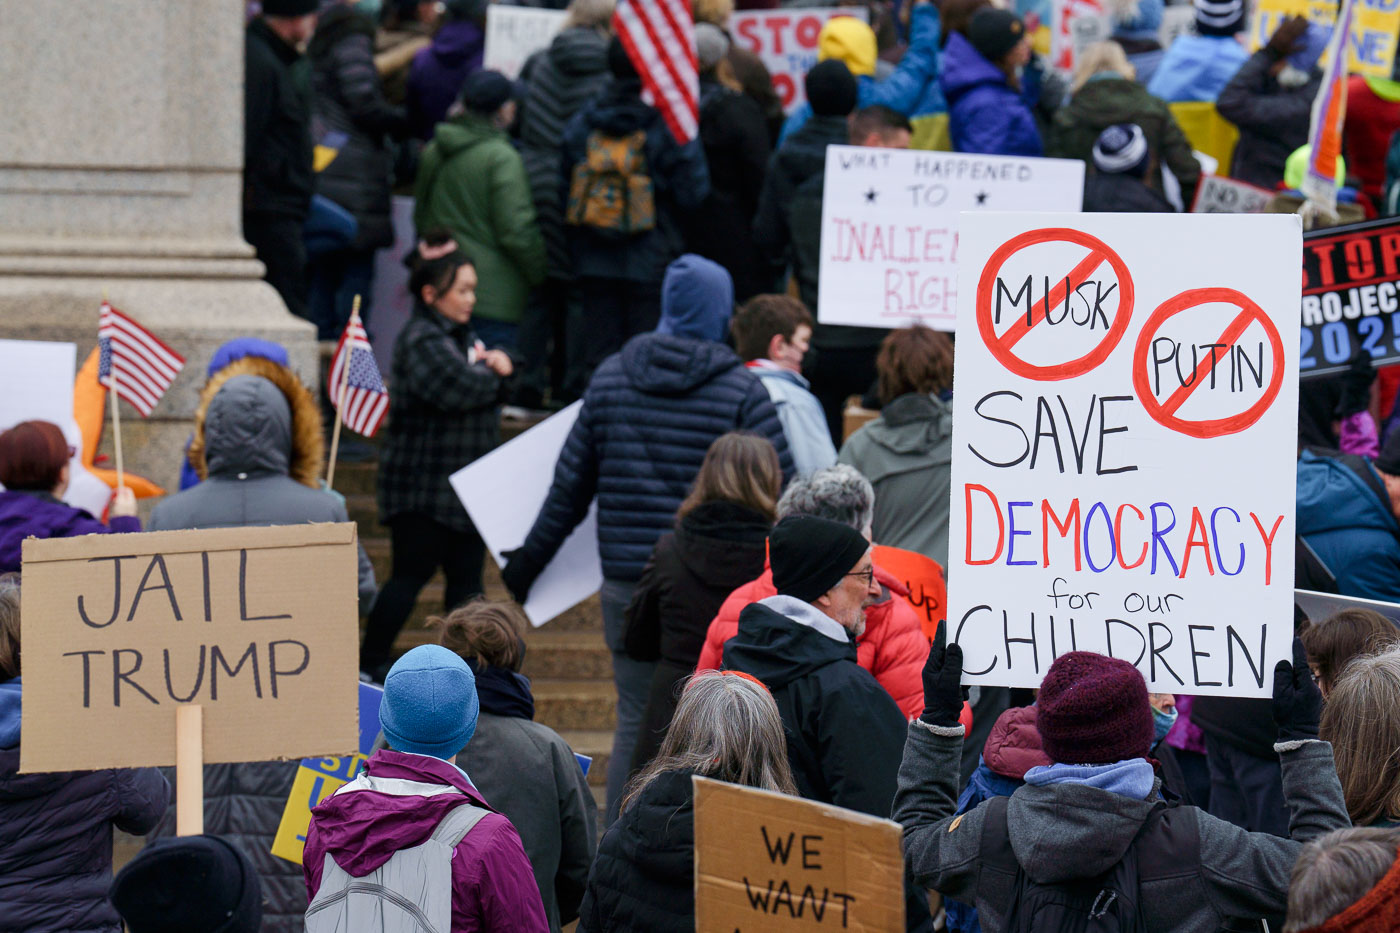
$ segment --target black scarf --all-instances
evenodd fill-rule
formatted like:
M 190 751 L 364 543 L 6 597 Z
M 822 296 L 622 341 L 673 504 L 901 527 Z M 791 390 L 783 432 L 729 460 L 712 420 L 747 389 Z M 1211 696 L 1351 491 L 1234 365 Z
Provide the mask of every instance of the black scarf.
M 533 720 L 535 705 L 531 692 L 529 679 L 518 673 L 498 666 L 482 666 L 475 657 L 466 661 L 476 677 L 476 686 L 481 711 L 500 716 Z

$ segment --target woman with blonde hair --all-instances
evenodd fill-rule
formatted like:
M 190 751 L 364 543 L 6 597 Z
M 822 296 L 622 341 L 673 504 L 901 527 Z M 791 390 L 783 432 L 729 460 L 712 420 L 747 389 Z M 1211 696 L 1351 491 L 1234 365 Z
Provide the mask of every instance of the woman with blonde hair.
M 674 718 L 656 758 L 632 779 L 622 802 L 622 814 L 602 839 L 582 907 L 578 933 L 647 931 L 651 933 L 689 933 L 695 929 L 693 865 L 694 829 L 692 775 L 788 794 L 797 793 L 787 758 L 785 735 L 778 707 L 766 687 L 743 673 L 710 671 L 697 674 L 685 684 Z
M 534 703 L 529 679 L 520 673 L 525 656 L 525 618 L 514 602 L 490 602 L 478 598 L 444 616 L 428 619 L 428 625 L 438 631 L 439 644 L 462 657 L 473 672 L 480 709 L 473 740 L 455 759 L 492 806 L 507 817 L 518 832 L 535 876 L 552 933 L 576 919 L 597 845 L 596 804 L 574 752 L 553 729 L 533 721 Z
M 1193 154 L 1191 145 L 1165 102 L 1151 95 L 1136 79 L 1136 75 L 1123 50 L 1116 42 L 1106 41 L 1089 46 L 1080 56 L 1072 83 L 1070 101 L 1055 113 L 1046 148 L 1046 156 L 1081 159 L 1094 172 L 1093 154 L 1094 146 L 1103 130 L 1117 124 L 1135 124 L 1142 129 L 1149 157 L 1146 182 L 1155 192 L 1163 192 L 1161 167 L 1165 165 L 1179 184 L 1182 203 L 1190 207 L 1200 178 L 1201 169 Z
M 1331 689 L 1320 720 L 1319 736 L 1332 744 L 1336 767 L 1350 819 L 1355 826 L 1400 827 L 1400 650 L 1394 649 L 1382 653 L 1352 659 Z
M 659 538 L 626 611 L 625 650 L 636 659 L 657 661 L 640 733 L 631 761 L 632 772 L 644 767 L 656 753 L 677 704 L 677 686 L 695 669 L 709 624 L 728 594 L 764 571 L 767 536 L 776 516 L 776 504 L 782 490 L 782 475 L 776 451 L 767 439 L 747 432 L 729 432 L 712 442 L 689 494 L 678 509 L 674 531 Z

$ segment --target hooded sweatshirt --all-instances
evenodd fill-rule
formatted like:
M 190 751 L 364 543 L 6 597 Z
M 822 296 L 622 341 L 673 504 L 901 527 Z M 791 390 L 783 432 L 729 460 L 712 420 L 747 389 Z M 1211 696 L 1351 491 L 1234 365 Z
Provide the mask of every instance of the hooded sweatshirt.
M 1304 451 L 1297 464 L 1297 532 L 1336 578 L 1338 590 L 1342 595 L 1393 602 L 1400 601 L 1400 528 L 1389 502 L 1383 502 L 1377 492 L 1346 462 Z M 1376 486 L 1381 482 L 1368 463 L 1353 459 L 1359 469 L 1369 470 Z
M 448 111 L 461 92 L 466 79 L 471 73 L 481 68 L 485 38 L 482 28 L 470 20 L 453 19 L 441 25 L 433 37 L 431 45 L 418 51 L 410 64 L 405 93 L 405 103 L 410 131 L 417 138 L 426 141 L 432 138 L 435 127 L 446 118 Z
M 494 125 L 488 117 L 469 112 L 439 125 L 433 141 L 423 153 L 416 178 L 414 224 L 420 232 L 443 226 L 452 231 L 459 246 L 472 258 L 478 277 L 474 316 L 506 323 L 518 323 L 532 287 L 543 281 L 546 269 L 545 244 L 535 219 L 533 199 L 522 161 L 504 131 Z
M 663 300 L 662 319 L 679 332 L 640 334 L 599 365 L 585 393 L 582 408 L 558 458 L 551 490 L 515 560 L 523 557 L 535 575 L 546 565 L 598 497 L 598 546 L 605 578 L 631 582 L 638 580 L 658 538 L 673 527 L 675 512 L 688 493 L 713 439 L 732 430 L 748 430 L 767 438 L 776 447 L 785 480 L 793 474 L 792 462 L 778 416 L 764 387 L 728 346 L 682 334 L 678 331 L 717 333 L 731 311 L 726 292 L 715 277 L 700 274 L 692 283 L 682 274 L 671 280 Z
M 365 775 L 390 782 L 412 782 L 434 788 L 430 796 L 423 787 L 420 793 L 394 793 L 344 788 L 314 807 L 305 845 L 303 868 L 308 898 L 314 898 L 320 885 L 327 857 L 352 877 L 362 878 L 387 863 L 399 850 L 423 844 L 450 811 L 467 802 L 490 811 L 458 844 L 451 859 L 452 901 L 452 933 L 505 930 L 541 933 L 549 929 L 531 867 L 514 827 L 482 798 L 458 767 L 438 759 L 384 749 L 376 752 L 365 764 Z

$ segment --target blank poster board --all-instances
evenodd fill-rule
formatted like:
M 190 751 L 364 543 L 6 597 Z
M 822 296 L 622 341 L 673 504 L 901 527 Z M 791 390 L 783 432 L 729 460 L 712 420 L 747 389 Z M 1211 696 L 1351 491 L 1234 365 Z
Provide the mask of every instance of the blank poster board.
M 356 525 L 343 523 L 99 535 L 60 539 L 28 539 L 23 543 L 22 630 L 24 692 L 20 772 L 32 772 L 175 765 L 175 709 L 184 703 L 203 706 L 204 760 L 215 763 L 351 754 L 357 749 L 358 625 Z

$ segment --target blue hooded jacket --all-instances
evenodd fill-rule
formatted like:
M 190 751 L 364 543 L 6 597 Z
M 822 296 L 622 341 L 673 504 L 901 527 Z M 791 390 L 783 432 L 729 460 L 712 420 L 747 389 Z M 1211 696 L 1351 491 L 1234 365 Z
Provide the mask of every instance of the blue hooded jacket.
M 1166 52 L 1146 86 L 1149 93 L 1168 102 L 1202 101 L 1213 102 L 1250 55 L 1245 47 L 1233 37 L 1189 35 L 1177 36 Z
M 944 50 L 942 86 L 949 108 L 949 128 L 955 150 L 959 152 L 1019 156 L 1042 156 L 1042 141 L 1032 113 L 1022 97 L 1009 83 L 1005 74 L 985 58 L 959 33 L 952 33 Z
M 1341 595 L 1400 603 L 1400 526 L 1387 503 L 1345 462 L 1304 451 L 1297 464 L 1297 507 L 1296 530 L 1336 578 Z
M 733 309 L 734 295 L 732 278 L 724 267 L 699 255 L 687 253 L 672 262 L 666 270 L 661 293 L 662 310 L 656 333 L 689 337 L 718 343 L 724 343 Z

